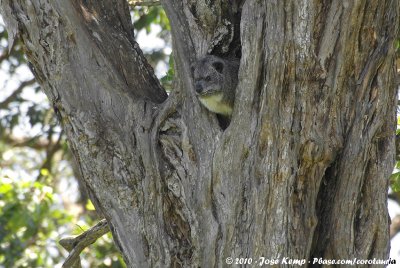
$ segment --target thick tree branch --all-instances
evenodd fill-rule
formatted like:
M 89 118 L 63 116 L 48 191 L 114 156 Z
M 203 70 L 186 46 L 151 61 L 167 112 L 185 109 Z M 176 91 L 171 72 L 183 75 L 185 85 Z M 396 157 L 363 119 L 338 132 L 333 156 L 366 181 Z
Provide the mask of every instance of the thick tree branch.
M 158 172 L 158 157 L 156 137 L 158 131 L 153 128 L 153 118 L 162 105 L 157 105 L 166 99 L 167 95 L 161 86 L 152 69 L 147 63 L 138 45 L 134 40 L 127 0 L 95 1 L 3 0 L 0 5 L 2 14 L 12 39 L 18 34 L 27 51 L 27 56 L 32 65 L 32 71 L 48 97 L 63 127 L 85 183 L 97 209 L 109 219 L 114 231 L 114 237 L 123 247 L 124 258 L 128 266 L 143 267 L 148 261 L 147 250 L 143 242 L 147 239 L 143 234 L 143 229 L 149 225 L 162 225 L 162 216 L 159 212 L 160 204 L 160 197 L 152 198 L 145 193 L 153 192 L 155 187 L 160 187 L 156 182 L 160 180 Z M 162 251 L 166 246 L 165 240 L 155 247 Z M 156 238 L 158 227 L 147 233 Z M 142 218 L 143 209 L 147 214 Z M 121 209 L 127 213 L 120 213 Z
M 111 1 L 104 1 L 100 4 L 99 2 L 75 2 L 75 7 L 77 11 L 81 15 L 82 21 L 86 26 L 89 32 L 93 34 L 91 37 L 93 42 L 95 42 L 102 52 L 118 71 L 127 85 L 133 93 L 157 103 L 164 101 L 168 97 L 166 93 L 155 76 L 152 68 L 148 63 L 138 45 L 133 38 L 133 28 L 126 0 L 113 0 Z M 115 32 L 114 36 L 109 34 L 111 30 Z

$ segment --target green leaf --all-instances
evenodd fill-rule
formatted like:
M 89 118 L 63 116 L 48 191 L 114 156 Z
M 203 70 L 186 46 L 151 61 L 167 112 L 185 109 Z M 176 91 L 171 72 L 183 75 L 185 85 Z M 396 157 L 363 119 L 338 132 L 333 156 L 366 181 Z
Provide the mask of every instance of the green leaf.
M 95 209 L 94 205 L 93 204 L 89 199 L 86 205 L 86 209 L 90 211 L 94 211 Z
M 391 187 L 394 192 L 400 192 L 400 172 L 395 172 L 397 173 L 393 173 L 390 178 Z
M 1 185 L 0 186 L 0 194 L 5 194 L 11 191 L 12 191 L 13 188 L 11 184 L 9 183 L 5 183 Z

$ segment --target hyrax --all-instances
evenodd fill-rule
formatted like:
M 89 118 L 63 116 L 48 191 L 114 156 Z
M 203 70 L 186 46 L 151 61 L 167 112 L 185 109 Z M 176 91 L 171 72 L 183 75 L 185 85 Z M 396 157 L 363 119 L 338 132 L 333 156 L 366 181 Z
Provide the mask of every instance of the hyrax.
M 210 111 L 228 117 L 230 117 L 232 113 L 235 96 L 235 90 L 238 80 L 238 76 L 239 60 L 235 59 L 225 59 L 211 55 L 206 55 L 200 59 L 192 66 L 192 70 L 194 79 L 194 87 L 197 95 L 201 103 Z

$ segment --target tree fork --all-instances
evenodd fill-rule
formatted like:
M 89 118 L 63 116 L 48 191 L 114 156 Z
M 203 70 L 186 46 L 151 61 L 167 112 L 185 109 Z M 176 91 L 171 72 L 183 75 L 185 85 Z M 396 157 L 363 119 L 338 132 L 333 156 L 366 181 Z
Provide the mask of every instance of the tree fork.
M 1 0 L 1 11 L 11 37 L 20 33 L 36 77 L 59 115 L 96 208 L 104 214 L 128 267 L 205 267 L 224 266 L 226 257 L 309 259 L 319 257 L 329 259 L 387 259 L 389 247 L 387 196 L 388 178 L 393 168 L 396 96 L 394 63 L 395 55 L 394 39 L 399 36 L 399 4 L 397 0 L 345 1 L 239 1 L 240 15 L 241 64 L 235 105 L 231 123 L 225 131 L 220 130 L 215 116 L 200 106 L 194 94 L 189 65 L 208 52 L 216 32 L 231 25 L 217 18 L 231 18 L 222 1 L 161 1 L 171 22 L 176 68 L 175 88 L 168 98 L 148 65 L 134 40 L 126 2 L 122 0 L 104 1 L 76 1 Z M 218 43 L 210 49 L 222 54 L 226 47 Z

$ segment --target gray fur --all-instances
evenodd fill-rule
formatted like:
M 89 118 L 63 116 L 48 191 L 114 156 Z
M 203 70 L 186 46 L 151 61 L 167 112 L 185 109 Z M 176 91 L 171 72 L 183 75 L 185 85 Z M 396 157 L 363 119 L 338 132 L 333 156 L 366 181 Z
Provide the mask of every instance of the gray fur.
M 199 99 L 204 106 L 212 112 L 225 115 L 230 117 L 234 102 L 235 94 L 235 89 L 237 85 L 238 77 L 239 60 L 235 59 L 225 59 L 211 55 L 206 55 L 200 59 L 192 66 L 192 70 L 194 79 L 194 88 Z M 212 99 L 212 105 L 208 105 Z M 222 98 L 220 97 L 222 92 Z

